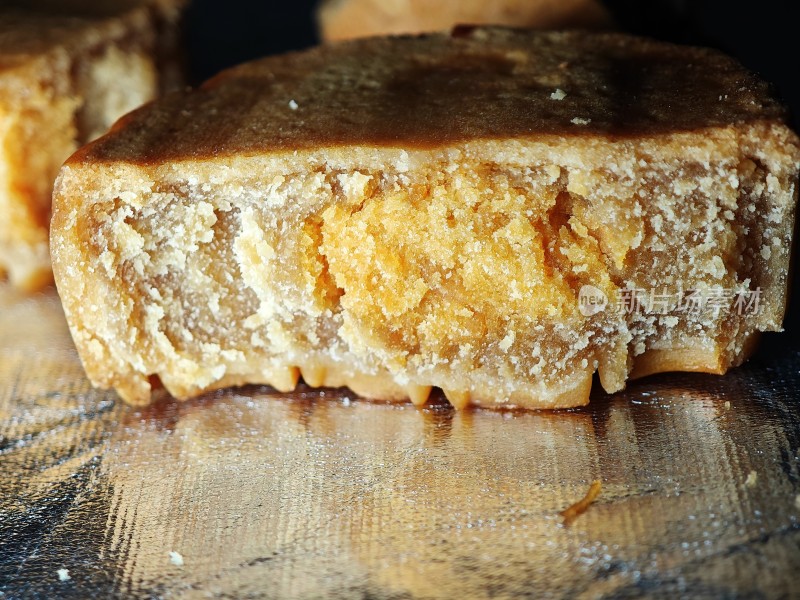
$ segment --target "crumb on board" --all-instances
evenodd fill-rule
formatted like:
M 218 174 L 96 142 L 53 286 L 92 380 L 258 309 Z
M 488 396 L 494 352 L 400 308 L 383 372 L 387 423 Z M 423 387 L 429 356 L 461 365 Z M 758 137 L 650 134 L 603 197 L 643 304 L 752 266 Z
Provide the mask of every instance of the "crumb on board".
M 568 526 L 576 518 L 588 509 L 589 506 L 594 502 L 601 492 L 601 480 L 596 480 L 592 482 L 587 493 L 582 499 L 560 512 L 563 519 L 563 525 Z
M 67 581 L 71 579 L 71 577 L 69 573 L 69 570 L 65 568 L 62 568 L 57 570 L 57 574 L 59 581 Z
M 725 401 L 724 406 L 724 407 L 726 410 L 730 410 L 731 409 L 731 405 L 730 401 Z
M 795 507 L 799 510 L 800 510 L 800 494 L 798 494 L 795 496 L 794 503 Z
M 293 99 L 291 99 L 288 104 L 289 108 L 292 110 L 297 110 L 299 106 L 297 102 Z
M 751 470 L 748 474 L 746 479 L 744 485 L 749 488 L 755 486 L 757 482 L 757 473 L 755 470 Z
M 169 551 L 170 562 L 174 565 L 180 567 L 184 566 L 184 561 L 183 557 L 179 552 L 175 551 Z
M 591 122 L 591 119 L 578 117 L 574 117 L 571 121 L 573 124 L 582 126 L 587 125 Z
M 567 94 L 562 89 L 558 88 L 556 88 L 556 90 L 550 94 L 550 98 L 554 100 L 563 100 L 566 96 Z

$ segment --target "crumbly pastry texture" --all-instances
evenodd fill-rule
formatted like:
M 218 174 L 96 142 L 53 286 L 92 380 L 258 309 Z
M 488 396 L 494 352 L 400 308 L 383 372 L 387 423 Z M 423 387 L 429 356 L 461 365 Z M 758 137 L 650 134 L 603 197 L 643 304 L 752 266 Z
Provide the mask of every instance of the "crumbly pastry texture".
M 83 143 L 103 133 L 120 116 L 155 97 L 161 88 L 175 87 L 179 78 L 176 23 L 184 0 L 9 0 L 0 5 L 0 215 L 0 279 L 7 278 L 17 287 L 33 291 L 52 281 L 48 240 L 52 184 L 63 161 Z
M 52 251 L 57 284 L 77 348 L 94 385 L 115 389 L 131 404 L 148 403 L 155 380 L 180 399 L 223 386 L 260 382 L 291 391 L 301 376 L 310 386 L 348 386 L 362 396 L 423 404 L 437 386 L 452 404 L 536 408 L 572 407 L 587 403 L 594 372 L 609 393 L 623 388 L 628 377 L 673 370 L 721 373 L 745 359 L 758 332 L 780 330 L 786 302 L 787 276 L 800 158 L 800 146 L 764 83 L 722 54 L 614 34 L 544 33 L 496 28 L 460 28 L 451 35 L 366 39 L 253 62 L 224 72 L 195 91 L 172 95 L 127 116 L 107 135 L 73 155 L 60 172 L 54 197 Z M 706 299 L 701 311 L 690 302 L 699 292 Z M 736 309 L 726 294 L 750 299 Z

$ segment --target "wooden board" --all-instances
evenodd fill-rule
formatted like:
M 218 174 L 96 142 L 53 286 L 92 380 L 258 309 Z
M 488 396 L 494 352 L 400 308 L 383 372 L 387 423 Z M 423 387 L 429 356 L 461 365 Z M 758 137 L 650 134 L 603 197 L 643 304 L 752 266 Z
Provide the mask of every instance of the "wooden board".
M 380 405 L 358 399 L 346 391 L 301 389 L 287 396 L 262 387 L 223 391 L 184 403 L 164 402 L 140 411 L 121 404 L 112 393 L 90 389 L 75 353 L 54 291 L 29 299 L 0 287 L 0 598 L 175 597 L 331 598 L 700 597 L 788 597 L 795 594 L 800 558 L 800 410 L 800 355 L 793 349 L 769 367 L 757 361 L 726 376 L 668 375 L 638 381 L 617 396 L 596 395 L 587 409 L 550 413 L 457 412 L 442 404 L 419 410 L 410 405 Z M 603 482 L 597 501 L 567 528 L 557 513 L 582 497 L 594 478 Z

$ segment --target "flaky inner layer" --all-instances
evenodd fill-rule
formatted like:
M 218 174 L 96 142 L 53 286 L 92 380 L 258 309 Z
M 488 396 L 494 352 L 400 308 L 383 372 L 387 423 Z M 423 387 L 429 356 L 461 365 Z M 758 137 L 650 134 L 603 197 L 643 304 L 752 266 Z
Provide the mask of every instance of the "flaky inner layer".
M 747 321 L 729 310 L 690 312 L 679 306 L 647 310 L 625 304 L 631 289 L 676 296 L 693 289 L 746 289 L 755 281 L 766 282 L 763 256 L 780 250 L 784 239 L 755 216 L 767 187 L 765 170 L 752 160 L 744 158 L 710 166 L 677 160 L 654 169 L 648 162 L 622 172 L 604 168 L 590 171 L 551 163 L 523 167 L 486 163 L 433 164 L 409 173 L 322 169 L 303 174 L 275 175 L 221 186 L 193 179 L 152 185 L 143 197 L 93 204 L 77 227 L 93 233 L 88 251 L 111 286 L 112 319 L 90 335 L 96 357 L 126 366 L 117 373 L 86 367 L 97 384 L 116 387 L 129 401 L 148 401 L 150 375 L 157 374 L 170 392 L 181 398 L 221 385 L 264 382 L 284 390 L 293 388 L 300 373 L 310 385 L 347 385 L 367 396 L 424 402 L 431 386 L 442 387 L 451 402 L 549 407 L 584 405 L 595 370 L 608 391 L 621 389 L 636 357 L 657 349 L 691 349 L 693 370 L 721 371 L 729 366 L 754 330 L 780 326 L 764 311 Z M 588 308 L 585 290 L 607 302 L 599 311 Z

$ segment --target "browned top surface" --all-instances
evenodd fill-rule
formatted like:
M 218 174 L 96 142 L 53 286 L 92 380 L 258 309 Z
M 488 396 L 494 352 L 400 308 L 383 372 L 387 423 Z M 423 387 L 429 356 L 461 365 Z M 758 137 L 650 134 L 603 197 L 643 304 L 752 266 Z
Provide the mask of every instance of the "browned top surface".
M 94 38 L 116 18 L 121 17 L 140 7 L 177 6 L 184 4 L 186 0 L 0 0 L 0 72 L 23 65 L 32 58 L 51 51 L 57 47 L 70 48 L 92 43 Z
M 359 40 L 246 63 L 220 74 L 195 91 L 174 95 L 132 114 L 111 134 L 74 156 L 72 160 L 120 160 L 142 163 L 235 154 L 255 154 L 321 147 L 355 145 L 433 147 L 479 138 L 527 138 L 541 134 L 635 136 L 783 118 L 783 110 L 769 95 L 768 86 L 727 57 L 709 50 L 671 45 L 623 35 L 479 28 L 458 34 Z M 567 95 L 560 101 L 550 97 L 558 88 Z

